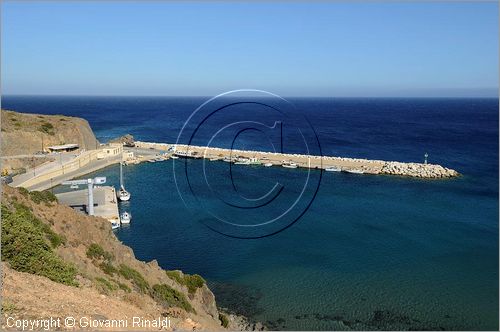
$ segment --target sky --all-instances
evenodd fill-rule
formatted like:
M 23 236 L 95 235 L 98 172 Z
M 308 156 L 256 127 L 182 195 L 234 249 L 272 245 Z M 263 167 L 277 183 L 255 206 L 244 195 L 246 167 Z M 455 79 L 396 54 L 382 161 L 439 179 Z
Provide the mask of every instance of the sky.
M 212 96 L 229 90 L 249 88 L 264 90 L 285 96 L 382 97 L 481 97 L 498 96 L 499 78 L 499 51 L 498 2 L 381 2 L 316 2 L 312 3 L 258 2 L 253 3 L 220 1 L 211 3 L 155 1 L 150 2 L 114 1 L 108 2 L 44 1 L 2 1 L 1 80 L 3 94 L 82 95 L 119 95 Z

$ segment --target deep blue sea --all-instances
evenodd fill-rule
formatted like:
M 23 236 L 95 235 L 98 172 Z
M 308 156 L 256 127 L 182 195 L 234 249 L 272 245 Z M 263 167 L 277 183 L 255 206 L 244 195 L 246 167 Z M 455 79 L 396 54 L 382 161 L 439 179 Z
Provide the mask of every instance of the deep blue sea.
M 317 135 L 323 154 L 374 159 L 422 162 L 424 153 L 428 153 L 429 161 L 455 169 L 463 175 L 459 178 L 443 180 L 424 180 L 399 177 L 324 173 L 316 196 L 306 213 L 292 226 L 273 236 L 253 240 L 228 237 L 206 228 L 204 210 L 215 210 L 239 221 L 261 217 L 244 211 L 239 215 L 227 210 L 205 192 L 200 196 L 202 208 L 193 213 L 186 208 L 176 188 L 171 160 L 124 167 L 126 186 L 132 195 L 131 201 L 121 207 L 133 213 L 132 224 L 115 232 L 119 239 L 132 248 L 139 259 L 148 261 L 155 258 L 163 268 L 201 274 L 214 291 L 219 305 L 265 323 L 273 329 L 386 329 L 405 329 L 498 330 L 499 258 L 498 99 L 400 99 L 290 98 L 290 102 L 309 120 Z M 24 112 L 71 115 L 86 118 L 101 141 L 129 133 L 139 140 L 173 143 L 190 114 L 208 98 L 98 97 L 13 97 L 2 98 L 2 108 Z M 293 169 L 240 166 L 232 168 L 233 182 L 240 192 L 253 197 L 261 196 L 276 180 L 284 184 L 282 204 L 296 194 L 307 172 L 300 169 Z M 269 149 L 269 144 L 258 131 L 242 134 L 235 147 Z M 208 162 L 207 170 L 216 189 L 224 189 L 228 163 Z M 250 113 L 267 124 L 266 113 L 256 105 L 235 105 L 243 119 Z M 109 184 L 118 185 L 118 165 L 96 173 L 107 176 Z M 295 152 L 301 149 L 300 141 L 285 132 L 285 150 Z M 215 128 L 222 117 L 213 117 L 208 127 Z M 188 166 L 199 167 L 204 161 L 192 160 Z M 313 177 L 318 180 L 319 171 L 312 171 Z M 215 145 L 224 144 L 223 135 Z

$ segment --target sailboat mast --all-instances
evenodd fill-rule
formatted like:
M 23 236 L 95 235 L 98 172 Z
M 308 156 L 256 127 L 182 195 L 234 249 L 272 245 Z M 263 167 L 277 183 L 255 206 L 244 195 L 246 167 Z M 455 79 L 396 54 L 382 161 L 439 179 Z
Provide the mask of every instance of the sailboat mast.
M 121 161 L 120 164 L 120 185 L 123 189 L 123 167 Z

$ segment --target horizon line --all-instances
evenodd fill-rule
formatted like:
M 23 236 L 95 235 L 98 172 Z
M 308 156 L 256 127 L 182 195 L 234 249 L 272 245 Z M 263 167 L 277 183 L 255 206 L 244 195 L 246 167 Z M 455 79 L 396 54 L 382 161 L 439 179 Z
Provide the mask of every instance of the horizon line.
M 334 95 L 330 96 L 320 95 L 315 96 L 313 95 L 280 95 L 280 97 L 287 98 L 336 98 L 351 99 L 355 98 L 366 99 L 380 99 L 385 98 L 400 99 L 404 98 L 409 99 L 411 98 L 416 99 L 434 99 L 438 98 L 447 99 L 498 99 L 500 94 L 495 96 L 479 96 L 475 95 L 453 96 L 448 95 L 436 96 L 431 95 L 411 96 L 412 95 L 404 96 L 393 96 L 389 95 L 373 96 L 360 95 L 358 96 Z M 142 95 L 118 94 L 0 94 L 0 98 L 7 97 L 124 97 L 135 98 L 139 97 L 160 98 L 212 98 L 212 95 L 169 95 L 147 94 Z M 266 98 L 259 95 L 252 95 L 250 94 L 245 97 L 257 97 Z

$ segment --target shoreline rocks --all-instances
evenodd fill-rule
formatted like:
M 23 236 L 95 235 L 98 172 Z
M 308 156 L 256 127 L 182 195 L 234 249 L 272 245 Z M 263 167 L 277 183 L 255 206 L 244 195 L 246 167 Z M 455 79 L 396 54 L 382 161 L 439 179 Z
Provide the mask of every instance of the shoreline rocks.
M 426 179 L 433 179 L 452 178 L 460 175 L 457 171 L 440 165 L 434 164 L 389 161 L 342 157 L 328 156 L 317 156 L 311 155 L 278 153 L 272 152 L 230 149 L 179 144 L 156 143 L 136 141 L 136 146 L 168 151 L 168 149 L 185 152 L 189 151 L 193 153 L 193 158 L 200 158 L 221 160 L 225 157 L 242 157 L 249 158 L 254 157 L 277 166 L 281 165 L 284 160 L 296 163 L 297 167 L 315 169 L 325 169 L 329 167 L 334 167 L 343 171 L 355 173 L 372 174 L 379 174 L 405 176 Z
M 440 165 L 432 164 L 413 163 L 391 162 L 385 162 L 379 174 L 397 175 L 404 176 L 408 176 L 420 178 L 449 178 L 456 177 L 460 175 L 457 171 L 444 167 Z

